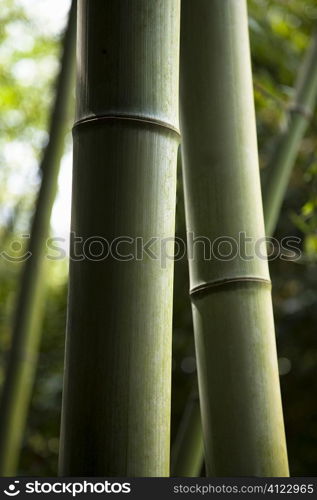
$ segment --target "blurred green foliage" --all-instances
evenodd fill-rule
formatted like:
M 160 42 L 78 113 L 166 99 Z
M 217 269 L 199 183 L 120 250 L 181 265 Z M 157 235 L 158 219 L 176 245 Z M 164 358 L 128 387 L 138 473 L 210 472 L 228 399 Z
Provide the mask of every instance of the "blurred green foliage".
M 40 180 L 39 161 L 48 139 L 47 132 L 55 87 L 55 79 L 58 71 L 60 52 L 60 37 L 63 26 L 56 32 L 36 22 L 28 13 L 22 3 L 14 0 L 3 0 L 1 4 L 0 17 L 0 105 L 1 112 L 0 131 L 0 224 L 1 252 L 6 251 L 15 257 L 24 253 L 28 239 L 20 236 L 28 233 L 36 196 Z M 67 261 L 48 261 L 46 276 L 48 287 L 43 335 L 36 380 L 23 446 L 19 473 L 29 475 L 56 475 L 57 467 L 58 445 L 63 364 L 67 284 Z M 11 324 L 23 263 L 6 261 L 1 253 L 0 265 L 0 385 L 3 379 L 5 364 L 10 343 Z M 18 251 L 12 252 L 14 240 L 19 242 Z
M 317 113 L 303 141 L 285 200 L 276 233 L 278 239 L 289 234 L 301 237 L 302 256 L 296 263 L 277 259 L 271 263 L 271 269 L 283 400 L 291 470 L 292 475 L 317 475 L 317 404 L 315 396 L 317 388 L 317 183 Z M 39 181 L 38 160 L 47 140 L 47 128 L 56 72 L 58 68 L 59 34 L 47 33 L 36 24 L 17 0 L 2 0 L 0 15 L 0 225 L 1 251 L 7 249 L 15 238 L 28 229 Z M 285 111 L 292 100 L 293 88 L 300 63 L 317 23 L 317 5 L 315 0 L 249 0 L 248 5 L 259 148 L 261 169 L 265 170 L 279 134 L 285 124 Z M 64 262 L 48 262 L 47 279 L 49 286 L 40 356 L 35 387 L 24 439 L 19 473 L 25 475 L 56 476 L 57 466 L 66 310 L 67 279 Z M 196 379 L 195 359 L 190 305 L 188 295 L 188 275 L 186 259 L 175 262 L 172 413 L 172 439 L 175 433 L 189 393 Z M 10 322 L 22 264 L 12 263 L 0 258 L 0 384 L 10 341 Z M 181 174 L 179 170 L 177 217 L 177 236 L 186 238 Z

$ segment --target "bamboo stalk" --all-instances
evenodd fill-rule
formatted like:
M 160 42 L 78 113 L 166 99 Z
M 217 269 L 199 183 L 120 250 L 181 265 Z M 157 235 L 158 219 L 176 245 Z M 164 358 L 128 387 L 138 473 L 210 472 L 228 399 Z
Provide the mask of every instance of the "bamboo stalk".
M 269 275 L 267 260 L 255 254 L 254 245 L 248 246 L 248 259 L 243 258 L 239 249 L 231 260 L 205 259 L 201 244 L 189 261 L 192 304 L 207 474 L 218 476 L 288 476 L 288 467 L 280 393 Z M 180 90 L 183 163 L 187 231 L 196 237 L 207 236 L 212 243 L 225 236 L 232 245 L 239 240 L 239 234 L 243 232 L 255 242 L 265 237 L 259 175 L 246 6 L 245 0 L 196 0 L 182 0 Z M 200 48 L 208 46 L 208 59 Z M 189 238 L 189 251 L 193 251 L 193 244 Z
M 274 233 L 278 218 L 278 214 L 281 207 L 281 201 L 284 197 L 289 175 L 294 165 L 300 144 L 302 138 L 308 125 L 311 113 L 313 113 L 317 91 L 317 52 L 317 35 L 315 34 L 305 56 L 299 72 L 299 78 L 295 85 L 295 92 L 294 103 L 290 108 L 287 121 L 288 125 L 286 129 L 278 140 L 277 145 L 268 166 L 265 178 L 262 183 L 262 190 L 264 209 L 264 217 L 266 228 L 266 235 L 270 237 Z M 192 414 L 188 416 L 188 409 L 184 413 L 184 420 L 191 423 L 186 432 L 181 427 L 177 439 L 182 439 L 186 447 L 180 456 L 174 454 L 175 469 L 172 474 L 194 477 L 199 473 L 196 466 L 197 462 L 196 451 L 202 439 L 201 419 L 199 407 L 199 400 L 192 401 L 190 397 L 189 406 Z M 188 465 L 184 474 L 178 473 L 178 459 L 181 464 L 185 461 Z M 195 429 L 196 443 L 191 435 L 192 429 Z M 174 450 L 181 450 L 183 446 L 179 445 Z M 196 456 L 191 462 L 190 456 Z M 201 451 L 203 456 L 203 447 Z
M 296 159 L 301 142 L 309 124 L 315 105 L 317 94 L 317 31 L 312 40 L 311 44 L 298 74 L 298 80 L 295 86 L 295 94 L 293 104 L 289 107 L 288 125 L 279 140 L 269 165 L 264 179 L 263 194 L 263 204 L 266 232 L 269 236 L 274 232 L 291 173 Z
M 203 439 L 202 435 L 200 410 L 198 394 L 194 394 L 189 398 L 183 415 L 172 451 L 172 459 L 171 463 L 172 475 L 178 477 L 195 477 L 200 476 L 203 464 Z
M 49 142 L 44 152 L 40 170 L 42 174 L 42 178 L 33 218 L 28 250 L 31 254 L 30 258 L 25 262 L 13 322 L 12 341 L 0 404 L 0 476 L 15 475 L 35 375 L 43 316 L 45 288 L 44 270 L 45 266 L 44 258 L 45 242 L 48 235 L 52 207 L 56 195 L 59 167 L 64 148 L 65 137 L 68 129 L 69 105 L 74 82 L 75 38 L 75 7 L 74 2 L 71 9 L 68 26 L 64 38 L 60 73 L 58 78 L 55 101 L 51 120 Z
M 65 373 L 61 433 L 60 474 L 74 476 L 167 476 L 169 471 L 171 352 L 173 261 L 169 260 L 163 268 L 160 261 L 144 254 L 139 261 L 135 256 L 133 244 L 138 237 L 147 243 L 152 237 L 173 238 L 175 229 L 176 166 L 178 143 L 178 76 L 180 4 L 178 0 L 83 0 L 79 3 L 78 26 L 77 120 L 74 130 L 74 162 L 72 231 L 85 242 L 89 238 L 104 238 L 109 244 L 123 236 L 132 238 L 117 251 L 125 255 L 132 254 L 124 261 L 111 252 L 96 262 L 88 255 L 83 242 L 83 260 L 71 259 Z

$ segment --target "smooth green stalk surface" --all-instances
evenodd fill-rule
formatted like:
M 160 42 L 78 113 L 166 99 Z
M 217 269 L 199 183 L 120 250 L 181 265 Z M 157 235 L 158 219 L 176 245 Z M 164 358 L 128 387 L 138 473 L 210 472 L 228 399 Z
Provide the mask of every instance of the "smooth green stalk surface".
M 178 143 L 178 77 L 180 4 L 178 0 L 83 0 L 79 2 L 78 25 L 77 120 L 74 130 L 74 160 L 72 230 L 83 242 L 77 249 L 84 259 L 71 258 L 65 374 L 62 417 L 60 474 L 74 476 L 167 476 L 169 472 L 171 357 L 173 259 L 160 259 L 159 250 L 164 238 L 173 238 L 175 227 L 176 166 Z M 152 241 L 151 248 L 142 246 Z
M 0 404 L 0 474 L 6 476 L 15 475 L 31 394 L 36 369 L 41 330 L 44 305 L 45 286 L 45 277 L 44 273 L 45 263 L 44 251 L 48 235 L 52 208 L 56 193 L 58 176 L 60 163 L 64 148 L 65 137 L 68 130 L 69 118 L 69 106 L 74 85 L 76 23 L 75 18 L 76 10 L 73 2 L 63 45 L 63 54 L 61 62 L 61 68 L 57 83 L 56 94 L 50 128 L 49 142 L 44 152 L 41 167 L 42 180 L 36 204 L 32 225 L 28 251 L 31 255 L 25 263 L 13 321 L 13 332 L 12 341 Z
M 207 475 L 219 476 L 288 476 L 288 467 L 277 363 L 270 283 L 264 238 L 264 225 L 259 174 L 246 7 L 246 0 L 183 0 L 182 9 L 180 91 L 183 164 L 191 291 Z M 210 241 L 210 247 L 199 243 L 193 243 L 193 239 L 202 237 Z
M 303 62 L 302 67 L 299 71 L 299 78 L 295 88 L 295 94 L 294 103 L 290 108 L 287 128 L 279 139 L 262 184 L 262 190 L 264 209 L 264 217 L 266 228 L 266 235 L 270 237 L 274 233 L 282 200 L 285 194 L 290 173 L 295 162 L 303 135 L 308 125 L 310 116 L 314 109 L 317 91 L 317 35 L 315 34 Z M 186 456 L 174 456 L 175 464 L 185 462 L 189 464 L 186 475 L 195 477 L 197 474 L 196 459 L 196 452 L 202 439 L 201 419 L 199 409 L 199 400 L 194 403 L 190 402 L 192 414 L 189 418 L 187 414 L 189 410 L 185 410 L 186 416 L 186 422 L 192 422 L 187 432 L 181 431 L 180 434 L 186 445 Z M 189 435 L 193 427 L 197 442 Z M 174 450 L 181 450 L 180 445 Z M 188 445 L 191 444 L 193 448 Z

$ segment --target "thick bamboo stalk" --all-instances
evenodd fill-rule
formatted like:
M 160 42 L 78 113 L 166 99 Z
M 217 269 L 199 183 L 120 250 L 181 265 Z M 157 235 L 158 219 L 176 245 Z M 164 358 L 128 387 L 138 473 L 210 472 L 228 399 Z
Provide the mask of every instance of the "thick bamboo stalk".
M 46 239 L 48 237 L 51 212 L 56 193 L 59 167 L 64 148 L 65 137 L 68 130 L 69 106 L 74 85 L 75 67 L 75 35 L 76 25 L 74 17 L 76 13 L 74 2 L 71 9 L 68 26 L 64 38 L 60 73 L 58 78 L 55 101 L 51 120 L 49 142 L 44 152 L 41 167 L 42 178 L 33 218 L 28 250 L 32 255 L 25 263 L 23 271 L 21 284 L 13 320 L 13 329 L 12 342 L 0 404 L 0 474 L 6 476 L 15 474 L 33 385 L 37 361 L 43 314 L 43 300 L 45 292 L 45 280 L 44 273 L 45 261 L 44 254 Z
M 178 144 L 178 76 L 180 4 L 178 0 L 83 0 L 79 3 L 78 20 L 78 42 L 77 119 L 74 130 L 74 161 L 72 231 L 85 241 L 89 238 L 103 238 L 104 244 L 95 249 L 96 253 L 111 244 L 112 252 L 105 251 L 98 262 L 89 254 L 88 246 L 84 243 L 83 260 L 71 259 L 65 374 L 62 419 L 60 469 L 61 475 L 122 476 L 167 476 L 169 472 L 172 298 L 173 264 L 171 259 L 165 263 L 144 253 L 140 259 L 136 258 L 134 242 L 141 237 L 146 244 L 152 237 L 173 238 L 175 226 L 176 165 Z M 131 238 L 116 250 L 127 258 L 117 256 L 112 241 L 121 237 Z M 156 252 L 158 244 L 153 244 L 150 249 Z
M 285 193 L 301 142 L 309 124 L 315 105 L 317 93 L 317 33 L 315 33 L 311 44 L 301 67 L 298 73 L 298 80 L 295 86 L 295 94 L 293 102 L 289 109 L 288 124 L 277 145 L 272 158 L 265 174 L 263 190 L 263 205 L 266 231 L 267 235 L 271 235 L 276 227 L 277 221 Z
M 315 34 L 300 68 L 298 81 L 295 85 L 295 94 L 293 104 L 289 110 L 286 129 L 279 138 L 268 167 L 265 178 L 262 183 L 262 192 L 264 208 L 264 217 L 266 229 L 266 235 L 270 237 L 274 233 L 282 200 L 285 195 L 289 175 L 294 165 L 301 141 L 309 122 L 310 116 L 313 112 L 317 93 L 317 51 L 317 35 Z M 190 416 L 186 408 L 184 415 L 184 421 L 191 423 L 186 433 L 181 427 L 177 440 L 183 439 L 185 448 L 181 455 L 174 454 L 174 461 L 175 467 L 174 476 L 179 471 L 178 462 L 188 464 L 183 475 L 195 477 L 198 473 L 196 452 L 202 439 L 201 419 L 198 399 L 194 403 L 191 399 L 188 406 L 191 410 Z M 190 436 L 193 428 L 197 442 Z M 181 450 L 182 446 L 178 445 L 175 450 Z M 191 460 L 191 455 L 196 458 Z
M 264 237 L 264 227 L 258 161 L 246 8 L 246 0 L 182 0 L 182 11 L 180 90 L 183 163 L 187 230 L 189 234 L 188 246 L 194 257 L 189 260 L 192 303 L 207 474 L 218 476 L 288 476 L 288 469 L 277 362 L 269 275 L 264 244 L 261 248 L 261 257 L 255 250 L 254 243 Z M 221 251 L 231 258 L 221 259 L 219 247 L 213 245 L 213 258 L 206 260 L 201 243 L 193 251 L 192 237 L 208 237 L 211 243 L 228 241 Z M 239 244 L 241 232 L 253 241 L 247 245 L 247 259 L 243 255 Z M 202 48 L 208 48 L 208 57 Z

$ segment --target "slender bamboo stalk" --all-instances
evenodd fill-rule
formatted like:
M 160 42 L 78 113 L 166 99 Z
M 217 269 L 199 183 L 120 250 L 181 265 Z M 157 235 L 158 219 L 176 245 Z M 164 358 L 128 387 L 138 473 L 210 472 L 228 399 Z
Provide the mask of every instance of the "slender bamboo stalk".
M 167 476 L 169 471 L 171 351 L 173 262 L 169 259 L 165 264 L 147 254 L 136 256 L 134 243 L 138 237 L 145 243 L 154 238 L 173 238 L 175 229 L 176 166 L 178 143 L 178 76 L 180 4 L 178 0 L 81 0 L 78 12 L 78 55 L 77 122 L 74 129 L 74 164 L 72 230 L 77 237 L 83 238 L 82 260 L 71 259 L 65 375 L 62 417 L 60 469 L 61 475 L 122 476 Z M 104 252 L 99 261 L 91 255 L 87 243 L 97 239 L 105 244 L 98 247 L 99 252 L 111 245 L 111 250 Z M 129 238 L 125 244 L 119 239 L 123 236 Z M 113 241 L 121 241 L 116 250 Z M 150 249 L 155 252 L 158 246 L 154 244 Z
M 269 275 L 264 245 L 261 249 L 262 257 L 255 250 L 254 243 L 264 237 L 264 227 L 260 186 L 247 21 L 246 0 L 182 0 L 182 11 L 180 92 L 183 163 L 187 231 L 195 237 L 204 236 L 211 240 L 214 258 L 205 260 L 203 245 L 194 247 L 192 239 L 188 240 L 189 251 L 194 255 L 189 261 L 193 314 L 207 474 L 218 476 L 256 475 L 263 476 L 287 476 L 288 468 L 278 373 Z M 241 252 L 241 237 L 243 233 L 254 242 L 247 246 L 247 256 Z M 221 258 L 219 244 L 227 241 L 225 253 L 228 258 Z M 208 59 L 205 52 L 201 47 L 208 47 Z
M 292 170 L 295 162 L 302 139 L 306 131 L 314 110 L 317 94 L 317 32 L 316 32 L 299 72 L 298 80 L 295 86 L 295 94 L 293 104 L 289 107 L 288 125 L 278 142 L 276 149 L 268 167 L 263 188 L 263 204 L 266 232 L 269 235 L 273 234 Z
M 302 137 L 308 125 L 310 116 L 314 109 L 317 91 L 317 51 L 317 35 L 316 32 L 303 61 L 295 88 L 294 104 L 290 108 L 287 122 L 288 126 L 279 139 L 269 164 L 265 179 L 262 183 L 262 192 L 264 207 L 264 217 L 266 228 L 266 235 L 270 236 L 274 233 L 279 211 L 281 207 L 281 201 L 285 194 L 289 175 L 294 165 Z M 193 401 L 190 397 L 188 407 L 191 411 L 191 416 L 187 408 L 184 413 L 184 421 L 191 422 L 186 433 L 181 426 L 177 440 L 182 439 L 184 443 L 175 447 L 173 475 L 183 475 L 195 477 L 199 472 L 196 465 L 198 460 L 196 453 L 202 438 L 201 418 L 199 408 L 199 400 Z M 181 465 L 184 461 L 188 465 L 182 474 L 178 466 L 178 460 Z M 197 443 L 191 435 L 193 428 Z M 177 455 L 179 450 L 183 450 L 181 454 Z M 203 447 L 200 451 L 203 455 Z M 195 457 L 191 462 L 191 456 Z M 298 120 L 298 113 L 301 115 Z
M 75 37 L 76 25 L 74 17 L 76 13 L 75 2 L 73 2 L 63 44 L 63 53 L 56 91 L 56 96 L 51 120 L 49 142 L 44 152 L 40 169 L 42 174 L 42 179 L 32 223 L 28 250 L 32 255 L 24 264 L 22 279 L 13 320 L 13 329 L 12 342 L 0 405 L 0 474 L 6 476 L 15 474 L 34 380 L 41 332 L 45 286 L 44 269 L 45 265 L 44 258 L 45 242 L 49 232 L 49 226 L 52 208 L 56 193 L 59 167 L 64 148 L 65 137 L 68 130 L 69 105 L 74 85 Z
M 171 465 L 172 471 L 172 475 L 178 477 L 196 477 L 200 475 L 203 464 L 203 439 L 202 435 L 200 410 L 198 394 L 191 396 L 188 401 L 180 425 L 172 451 L 172 460 Z

